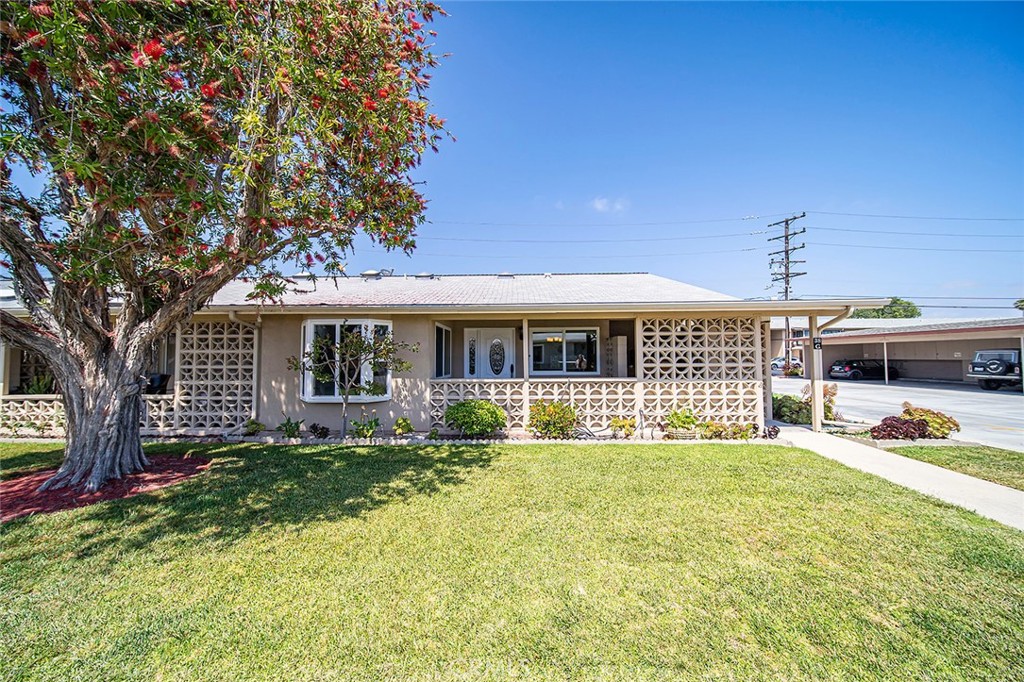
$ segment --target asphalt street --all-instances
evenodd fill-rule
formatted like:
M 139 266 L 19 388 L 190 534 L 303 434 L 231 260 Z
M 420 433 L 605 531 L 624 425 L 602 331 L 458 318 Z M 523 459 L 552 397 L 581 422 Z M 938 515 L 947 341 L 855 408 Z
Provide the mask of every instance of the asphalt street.
M 876 423 L 886 416 L 900 414 L 904 400 L 918 406 L 939 410 L 952 416 L 960 423 L 962 430 L 953 436 L 959 440 L 974 442 L 1024 452 L 1024 395 L 1019 388 L 985 392 L 976 385 L 916 382 L 908 380 L 898 380 L 887 386 L 881 381 L 869 380 L 834 380 L 826 378 L 825 382 L 838 384 L 837 408 L 844 417 Z M 800 395 L 807 379 L 772 376 L 773 393 Z

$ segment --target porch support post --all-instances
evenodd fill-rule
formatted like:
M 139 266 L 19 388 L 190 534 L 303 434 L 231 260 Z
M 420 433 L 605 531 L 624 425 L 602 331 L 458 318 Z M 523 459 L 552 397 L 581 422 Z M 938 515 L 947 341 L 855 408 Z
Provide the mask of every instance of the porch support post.
M 805 360 L 808 364 L 811 393 L 812 417 L 812 430 L 819 433 L 822 429 L 822 424 L 824 417 L 824 411 L 822 389 L 821 350 L 814 350 L 814 340 L 819 334 L 817 315 L 810 315 L 809 320 L 811 349 L 805 356 Z
M 175 359 L 173 379 L 173 410 L 172 428 L 176 430 L 180 428 L 180 416 L 181 406 L 180 402 L 181 392 L 181 386 L 180 382 L 181 374 L 181 366 L 183 334 L 183 327 L 180 323 L 175 326 Z
M 883 339 L 883 360 L 884 376 L 884 380 L 885 386 L 889 384 L 888 356 L 887 349 L 887 341 Z
M 648 425 L 643 422 L 643 403 L 644 385 L 642 369 L 642 321 L 639 316 L 635 318 L 634 341 L 634 416 L 638 424 Z M 650 435 L 653 440 L 653 427 Z M 641 429 L 640 436 L 643 439 L 643 433 Z
M 0 338 L 0 396 L 6 395 L 7 389 L 7 377 L 8 373 L 7 360 L 7 344 Z
M 524 317 L 522 322 L 523 324 L 523 377 L 522 419 L 525 430 L 529 422 L 530 394 L 530 370 L 532 366 L 532 341 L 530 336 L 529 323 L 528 318 Z
M 770 337 L 771 339 L 770 318 L 758 320 L 757 328 L 759 332 L 757 339 L 758 356 L 757 369 L 757 377 L 762 383 L 762 413 L 764 421 L 762 425 L 762 430 L 772 418 L 772 382 Z

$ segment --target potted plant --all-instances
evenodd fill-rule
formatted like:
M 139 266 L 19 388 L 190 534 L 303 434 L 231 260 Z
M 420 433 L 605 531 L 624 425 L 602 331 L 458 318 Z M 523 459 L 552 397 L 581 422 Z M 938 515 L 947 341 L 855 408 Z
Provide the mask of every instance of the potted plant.
M 691 409 L 687 408 L 682 410 L 675 410 L 669 413 L 666 417 L 663 426 L 668 439 L 690 440 L 698 438 L 698 432 L 697 428 L 698 420 L 696 416 Z

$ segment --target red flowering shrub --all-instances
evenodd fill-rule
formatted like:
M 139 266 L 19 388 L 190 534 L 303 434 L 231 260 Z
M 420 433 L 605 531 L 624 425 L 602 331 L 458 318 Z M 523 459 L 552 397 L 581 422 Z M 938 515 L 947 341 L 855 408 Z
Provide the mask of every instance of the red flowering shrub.
M 877 440 L 914 440 L 927 437 L 928 431 L 928 422 L 918 419 L 906 419 L 894 416 L 883 418 L 880 424 L 870 428 L 871 437 Z

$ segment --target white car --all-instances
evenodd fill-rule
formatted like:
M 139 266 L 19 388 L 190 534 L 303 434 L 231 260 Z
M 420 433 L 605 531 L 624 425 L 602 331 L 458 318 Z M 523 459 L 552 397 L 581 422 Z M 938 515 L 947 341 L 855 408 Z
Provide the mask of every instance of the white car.
M 771 365 L 771 370 L 781 370 L 785 364 L 785 357 L 772 358 Z M 797 358 L 791 357 L 789 361 L 790 366 L 801 370 L 803 366 L 801 361 Z

